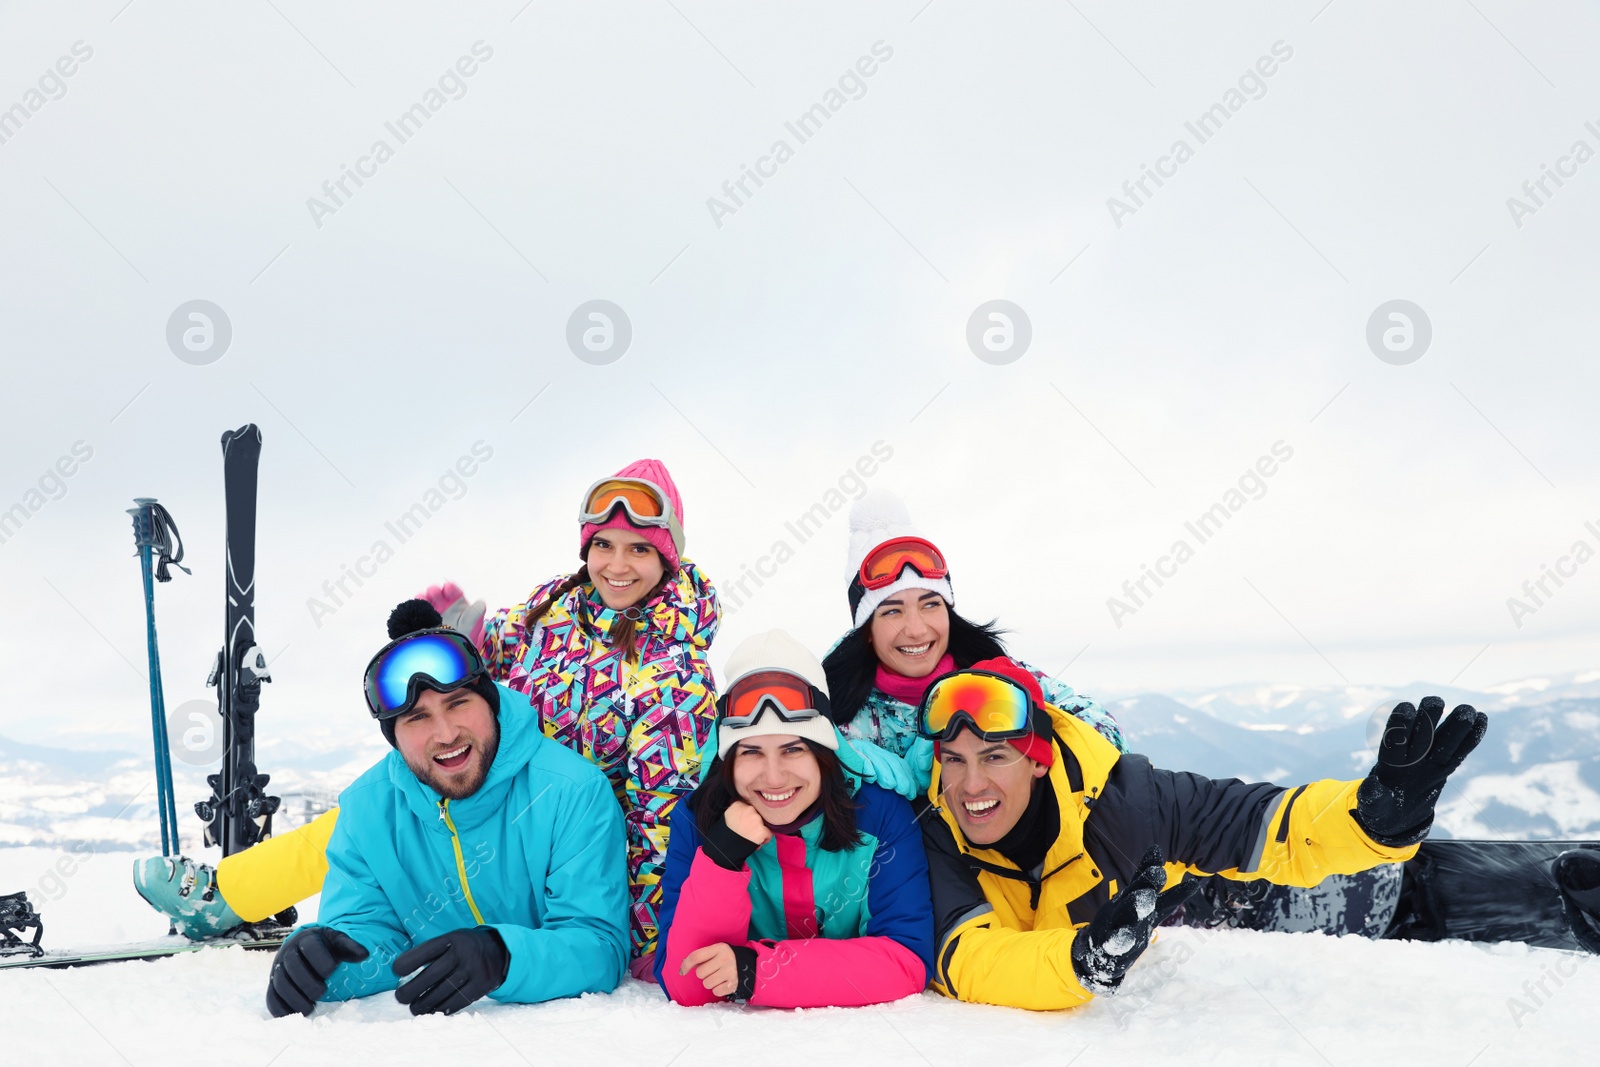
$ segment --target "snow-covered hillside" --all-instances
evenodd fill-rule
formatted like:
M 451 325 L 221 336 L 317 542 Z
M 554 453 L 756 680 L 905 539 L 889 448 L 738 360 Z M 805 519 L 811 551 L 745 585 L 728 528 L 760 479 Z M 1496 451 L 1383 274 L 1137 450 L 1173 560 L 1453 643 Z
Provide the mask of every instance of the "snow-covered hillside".
M 229 948 L 155 962 L 120 963 L 80 969 L 0 973 L 0 995 L 8 1010 L 4 1063 L 49 1065 L 211 1063 L 271 1066 L 371 1063 L 528 1064 L 749 1064 L 754 1062 L 923 1065 L 966 1061 L 993 1064 L 1137 1064 L 1177 1058 L 1187 1063 L 1357 1065 L 1582 1063 L 1594 1060 L 1593 1005 L 1600 1000 L 1600 960 L 1514 945 L 1424 944 L 1304 935 L 1166 929 L 1132 973 L 1122 995 L 1070 1011 L 1046 1014 L 953 1003 L 928 993 L 883 1007 L 789 1012 L 735 1007 L 685 1009 L 669 1005 L 656 987 L 629 979 L 615 994 L 535 1006 L 478 1005 L 458 1017 L 413 1019 L 388 996 L 318 1011 L 313 1018 L 270 1019 L 263 1006 L 270 955 Z M 106 852 L 74 865 L 55 898 L 43 904 L 48 944 L 159 936 L 165 925 L 128 886 L 129 852 Z M 62 858 L 49 849 L 0 849 L 0 885 L 34 887 Z
M 1600 671 L 1583 671 L 1556 678 L 1525 679 L 1477 691 L 1423 682 L 1399 688 L 1373 687 L 1238 686 L 1226 689 L 1138 695 L 1108 702 L 1135 746 L 1159 765 L 1192 770 L 1212 776 L 1288 782 L 1327 777 L 1357 777 L 1369 770 L 1389 710 L 1400 700 L 1418 701 L 1426 694 L 1440 694 L 1450 705 L 1467 702 L 1490 714 L 1490 731 L 1444 792 L 1435 831 L 1445 837 L 1544 839 L 1600 837 Z

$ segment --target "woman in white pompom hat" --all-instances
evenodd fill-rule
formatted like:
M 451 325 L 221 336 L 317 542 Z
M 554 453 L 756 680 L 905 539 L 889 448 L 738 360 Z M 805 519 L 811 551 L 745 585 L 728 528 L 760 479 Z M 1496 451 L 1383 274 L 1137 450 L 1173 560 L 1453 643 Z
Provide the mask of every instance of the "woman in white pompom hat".
M 911 798 L 926 792 L 931 774 L 932 745 L 917 737 L 916 710 L 929 686 L 939 676 L 983 660 L 1009 656 L 996 624 L 973 622 L 957 613 L 950 569 L 942 552 L 913 525 L 905 502 L 887 489 L 873 488 L 851 507 L 847 581 L 852 627 L 823 658 L 840 732 L 854 740 L 875 781 Z M 1040 670 L 1023 664 L 1039 681 L 1047 702 L 1086 722 L 1124 752 L 1128 749 L 1115 719 L 1102 706 Z

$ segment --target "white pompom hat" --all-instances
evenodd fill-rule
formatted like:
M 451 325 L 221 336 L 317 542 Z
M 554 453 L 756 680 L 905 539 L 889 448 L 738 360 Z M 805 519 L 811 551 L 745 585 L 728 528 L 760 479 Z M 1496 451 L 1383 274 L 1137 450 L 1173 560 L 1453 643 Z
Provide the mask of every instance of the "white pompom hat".
M 860 567 L 870 552 L 883 543 L 899 537 L 923 537 L 922 532 L 913 525 L 904 501 L 888 489 L 872 488 L 855 503 L 850 511 L 850 536 L 847 579 L 854 627 L 858 628 L 866 623 L 880 604 L 891 596 L 906 589 L 922 589 L 938 593 L 950 608 L 954 609 L 953 589 L 948 577 L 936 579 L 923 577 L 912 570 L 905 570 L 895 582 L 881 589 L 867 590 L 858 581 Z

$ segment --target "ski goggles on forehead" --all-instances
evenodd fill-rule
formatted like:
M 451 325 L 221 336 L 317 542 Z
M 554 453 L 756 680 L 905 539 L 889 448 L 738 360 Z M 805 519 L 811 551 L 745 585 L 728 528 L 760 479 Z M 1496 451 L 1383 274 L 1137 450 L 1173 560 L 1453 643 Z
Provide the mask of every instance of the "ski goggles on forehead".
M 784 670 L 768 669 L 751 672 L 736 679 L 719 700 L 719 725 L 734 729 L 752 726 L 764 715 L 771 712 L 784 722 L 795 723 L 812 720 L 827 713 L 826 698 L 803 677 Z
M 366 701 L 374 718 L 382 720 L 396 717 L 411 709 L 423 688 L 444 693 L 461 688 L 485 673 L 486 669 L 478 652 L 467 637 L 452 629 L 437 628 L 421 631 L 398 638 L 382 648 L 369 663 L 363 679 Z
M 897 581 L 906 566 L 911 566 L 922 578 L 940 579 L 948 577 L 948 568 L 942 553 L 930 542 L 922 538 L 909 536 L 888 540 L 871 550 L 861 564 L 857 578 L 866 590 L 881 589 Z
M 962 727 L 970 727 L 986 740 L 1009 740 L 1038 732 L 1034 727 L 1034 709 L 1028 692 L 1014 681 L 997 675 L 979 672 L 961 672 L 947 676 L 930 686 L 919 708 L 918 727 L 922 736 L 937 740 L 951 739 Z
M 586 492 L 580 512 L 580 523 L 587 525 L 603 524 L 617 507 L 622 507 L 631 523 L 641 527 L 656 527 L 668 530 L 674 545 L 681 552 L 684 538 L 681 524 L 665 492 L 652 482 L 643 479 L 610 477 L 597 482 Z

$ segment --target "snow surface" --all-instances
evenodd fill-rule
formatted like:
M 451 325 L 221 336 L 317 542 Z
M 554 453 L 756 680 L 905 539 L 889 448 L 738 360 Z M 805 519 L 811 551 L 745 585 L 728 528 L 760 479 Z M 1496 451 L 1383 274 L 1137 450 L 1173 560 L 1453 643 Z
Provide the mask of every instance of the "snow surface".
M 1174 1057 L 1191 1064 L 1437 1064 L 1479 1067 L 1536 1062 L 1594 1062 L 1593 1005 L 1600 1000 L 1600 965 L 1591 957 L 1516 945 L 1422 944 L 1307 935 L 1165 929 L 1132 971 L 1122 994 L 1066 1012 L 1041 1013 L 954 1003 L 929 993 L 880 1007 L 787 1012 L 729 1006 L 689 1009 L 671 1006 L 656 987 L 630 979 L 615 993 L 528 1007 L 483 1003 L 456 1017 L 413 1019 L 388 995 L 319 1010 L 313 1018 L 270 1019 L 263 1002 L 271 955 L 229 947 L 167 959 L 64 970 L 0 972 L 0 998 L 8 1008 L 3 1063 L 52 1065 L 203 1062 L 256 1066 L 355 1063 L 502 1064 L 637 1063 L 647 1067 L 721 1063 L 890 1064 L 1136 1064 Z M 129 871 L 135 852 L 103 852 L 85 858 L 42 848 L 0 849 L 0 889 L 26 888 L 44 915 L 48 946 L 161 935 L 165 924 L 132 892 Z

